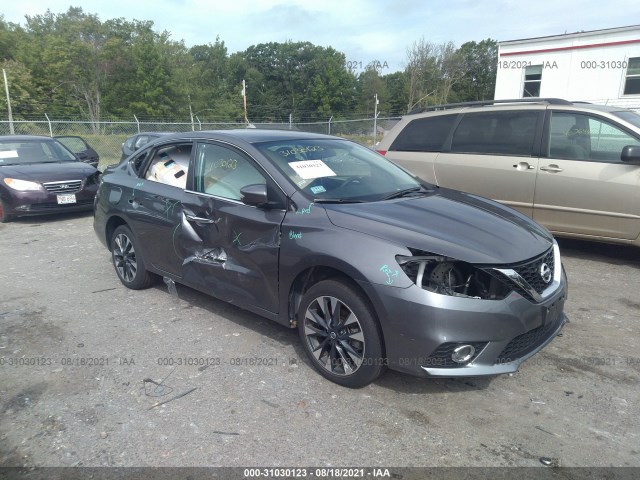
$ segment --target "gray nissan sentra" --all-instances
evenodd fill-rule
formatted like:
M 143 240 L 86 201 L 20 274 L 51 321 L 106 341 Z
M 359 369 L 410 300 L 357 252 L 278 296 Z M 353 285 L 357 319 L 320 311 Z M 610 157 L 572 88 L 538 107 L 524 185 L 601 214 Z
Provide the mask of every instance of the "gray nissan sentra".
M 123 285 L 136 290 L 148 287 L 161 276 L 179 282 L 293 328 L 297 328 L 310 364 L 327 379 L 348 387 L 361 387 L 375 380 L 386 367 L 416 375 L 449 377 L 499 374 L 516 371 L 520 363 L 539 351 L 559 333 L 566 320 L 563 309 L 568 287 L 557 244 L 547 230 L 516 211 L 484 198 L 427 184 L 371 150 L 344 139 L 324 135 L 252 129 L 248 130 L 182 133 L 163 137 L 104 172 L 96 199 L 94 229 L 111 254 L 116 272 Z

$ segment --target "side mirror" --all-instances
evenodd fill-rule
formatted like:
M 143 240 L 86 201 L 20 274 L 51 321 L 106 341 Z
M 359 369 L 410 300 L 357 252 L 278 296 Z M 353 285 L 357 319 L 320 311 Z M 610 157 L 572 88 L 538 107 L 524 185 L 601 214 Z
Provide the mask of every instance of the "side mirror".
M 628 145 L 623 148 L 621 154 L 621 160 L 626 163 L 635 164 L 640 165 L 640 145 Z
M 267 203 L 267 189 L 265 184 L 253 184 L 243 187 L 240 191 L 241 197 L 240 199 L 244 204 L 258 207 L 262 205 Z

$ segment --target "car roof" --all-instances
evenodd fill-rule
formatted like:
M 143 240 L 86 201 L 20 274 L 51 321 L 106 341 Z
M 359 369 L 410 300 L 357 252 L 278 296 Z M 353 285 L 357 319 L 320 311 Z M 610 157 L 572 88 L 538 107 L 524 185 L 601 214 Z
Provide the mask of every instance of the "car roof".
M 178 133 L 179 132 L 171 131 L 141 131 L 143 132 L 139 132 L 132 135 L 130 136 L 151 135 L 156 135 L 161 136 L 173 134 Z
M 342 138 L 328 135 L 296 131 L 282 130 L 250 129 L 232 129 L 228 130 L 216 130 L 176 133 L 167 137 L 163 137 L 163 141 L 188 137 L 189 138 L 199 139 L 240 140 L 252 144 L 273 141 L 301 140 L 318 139 L 335 139 L 344 140 Z
M 406 117 L 436 113 L 470 111 L 488 111 L 500 109 L 539 108 L 545 108 L 552 106 L 567 109 L 579 109 L 606 112 L 632 111 L 623 107 L 610 106 L 606 105 L 596 104 L 584 101 L 571 101 L 555 98 L 543 98 L 532 97 L 523 99 L 495 100 L 465 102 L 432 106 L 421 108 L 417 108 L 406 114 Z
M 0 137 L 0 141 L 58 141 L 54 138 L 46 136 L 34 135 L 4 135 Z

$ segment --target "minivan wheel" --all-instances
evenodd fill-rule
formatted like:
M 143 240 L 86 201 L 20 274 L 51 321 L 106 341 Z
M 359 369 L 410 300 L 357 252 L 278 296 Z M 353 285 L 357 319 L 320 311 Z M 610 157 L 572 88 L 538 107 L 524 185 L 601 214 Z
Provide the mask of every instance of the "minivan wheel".
M 311 287 L 303 296 L 298 313 L 298 330 L 306 353 L 313 366 L 321 375 L 338 384 L 351 388 L 360 388 L 366 386 L 380 376 L 384 369 L 385 362 L 382 353 L 382 342 L 376 317 L 365 297 L 346 282 L 335 280 L 325 280 Z
M 146 270 L 144 262 L 140 253 L 140 249 L 130 229 L 126 225 L 121 225 L 114 230 L 111 241 L 112 255 L 113 264 L 120 281 L 127 287 L 135 290 L 147 288 L 153 284 L 157 277 Z

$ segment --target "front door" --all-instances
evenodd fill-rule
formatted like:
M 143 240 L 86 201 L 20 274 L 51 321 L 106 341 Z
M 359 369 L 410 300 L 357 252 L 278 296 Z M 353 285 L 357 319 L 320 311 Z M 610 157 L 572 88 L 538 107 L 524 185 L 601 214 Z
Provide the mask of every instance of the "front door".
M 197 143 L 195 156 L 192 191 L 188 192 L 189 198 L 182 206 L 184 215 L 182 227 L 181 239 L 184 255 L 182 269 L 183 281 L 226 301 L 245 306 L 249 305 L 273 313 L 278 313 L 278 266 L 280 243 L 280 227 L 285 215 L 284 198 L 272 181 L 247 154 L 225 143 Z M 241 188 L 254 184 L 266 184 L 272 205 L 268 208 L 250 206 L 241 203 Z
M 640 140 L 606 119 L 580 113 L 552 111 L 551 116 L 547 158 L 541 158 L 537 178 L 534 205 L 534 219 L 554 232 L 622 239 L 636 239 L 640 234 L 640 166 L 623 163 L 620 158 L 623 147 L 627 145 L 640 145 Z

